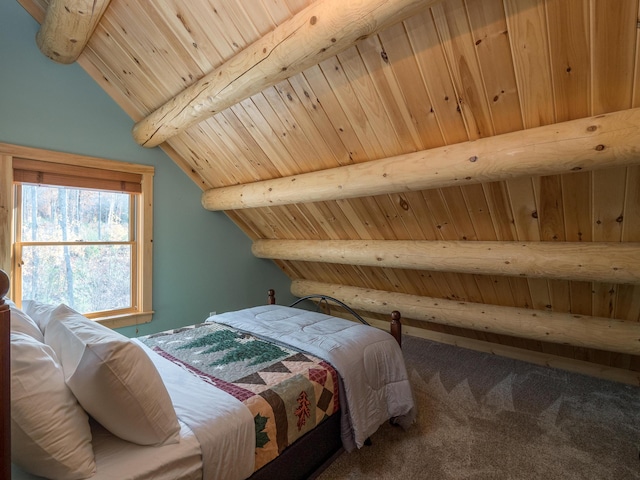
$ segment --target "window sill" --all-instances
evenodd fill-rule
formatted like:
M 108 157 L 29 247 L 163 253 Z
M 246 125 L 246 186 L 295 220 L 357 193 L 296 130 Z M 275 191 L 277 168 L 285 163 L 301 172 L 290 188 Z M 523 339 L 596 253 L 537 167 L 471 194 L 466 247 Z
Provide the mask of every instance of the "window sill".
M 152 310 L 151 312 L 140 312 L 96 318 L 95 321 L 100 324 L 113 329 L 142 324 L 151 322 L 153 314 Z

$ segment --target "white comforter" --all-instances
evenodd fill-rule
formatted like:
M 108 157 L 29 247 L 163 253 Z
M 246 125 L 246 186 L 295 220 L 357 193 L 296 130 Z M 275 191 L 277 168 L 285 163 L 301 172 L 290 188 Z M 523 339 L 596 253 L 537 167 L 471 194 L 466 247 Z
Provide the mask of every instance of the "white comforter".
M 395 340 L 390 334 L 372 327 L 319 313 L 281 306 L 267 305 L 223 314 L 210 317 L 209 321 L 214 321 L 306 351 L 329 362 L 338 372 L 343 382 L 347 405 L 342 404 L 343 445 L 349 451 L 356 447 L 360 448 L 368 437 L 375 432 L 380 425 L 392 417 L 401 417 L 400 423 L 404 425 L 412 422 L 415 415 L 414 402 L 401 350 Z

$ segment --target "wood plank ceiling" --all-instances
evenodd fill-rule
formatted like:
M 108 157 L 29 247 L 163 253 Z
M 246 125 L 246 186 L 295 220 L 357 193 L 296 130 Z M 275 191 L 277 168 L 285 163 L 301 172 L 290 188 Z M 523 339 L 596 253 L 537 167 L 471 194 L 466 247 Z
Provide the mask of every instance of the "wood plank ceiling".
M 305 259 L 290 259 L 280 252 L 274 259 L 301 292 L 321 281 L 333 293 L 344 291 L 370 317 L 381 320 L 384 309 L 402 309 L 411 333 L 636 383 L 640 382 L 640 248 L 640 142 L 624 133 L 640 126 L 633 108 L 640 107 L 638 28 L 639 0 L 446 0 L 428 3 L 409 17 L 197 123 L 160 145 L 203 191 L 225 192 L 224 187 L 253 184 L 256 198 L 269 198 L 269 185 L 255 182 L 287 178 L 299 199 L 225 211 L 252 240 L 304 240 L 313 253 Z M 307 0 L 217 0 L 163 1 L 111 0 L 78 62 L 136 123 L 315 2 Z M 307 201 L 294 182 L 303 174 L 326 171 L 316 182 L 341 188 L 343 167 L 422 152 L 424 171 L 437 154 L 446 171 L 448 149 L 485 147 L 485 138 L 512 147 L 504 155 L 512 164 L 505 172 L 441 184 L 435 188 L 394 188 L 358 196 Z M 482 252 L 468 255 L 468 270 L 454 267 L 429 250 L 416 267 L 382 262 L 410 251 L 412 245 L 395 241 L 445 242 L 444 248 L 454 248 L 451 258 L 467 255 L 464 244 L 499 250 L 493 264 Z M 566 122 L 579 121 L 576 142 L 604 124 L 603 115 L 615 124 L 605 142 L 591 145 L 580 155 L 562 149 Z M 329 240 L 385 241 L 380 248 L 346 245 L 343 257 L 321 258 Z M 456 324 L 437 299 L 480 305 Z M 564 254 L 576 242 L 594 247 L 587 256 L 563 267 Z M 587 280 L 576 273 L 604 260 L 604 270 L 628 270 L 624 279 L 594 271 Z M 17 0 L 41 23 L 47 7 L 45 0 Z M 368 249 L 374 261 L 358 262 L 350 249 Z M 537 243 L 559 247 L 536 258 L 530 251 Z M 503 269 L 496 265 L 529 261 L 527 271 Z M 485 322 L 479 320 L 493 305 L 508 308 Z M 429 304 L 409 315 L 409 302 L 417 299 Z M 607 338 L 624 333 L 628 341 L 610 345 Z M 521 308 L 533 313 L 524 323 L 516 317 Z M 415 165 L 409 174 L 419 178 L 427 174 Z M 519 151 L 535 156 L 536 166 L 531 166 Z M 540 274 L 545 254 L 552 265 Z M 593 159 L 601 149 L 610 156 Z M 390 176 L 393 172 L 394 159 L 387 162 Z M 494 328 L 500 318 L 507 327 Z M 615 250 L 624 243 L 626 254 Z M 491 162 L 490 146 L 484 153 Z M 527 253 L 516 251 L 522 243 Z

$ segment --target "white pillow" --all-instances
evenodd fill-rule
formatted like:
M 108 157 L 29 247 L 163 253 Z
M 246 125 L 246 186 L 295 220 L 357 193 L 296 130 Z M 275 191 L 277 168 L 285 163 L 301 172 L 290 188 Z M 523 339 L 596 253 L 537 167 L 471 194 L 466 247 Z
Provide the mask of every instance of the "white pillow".
M 44 333 L 53 311 L 58 305 L 47 304 L 33 300 L 23 300 L 22 305 L 24 312 L 30 316 L 38 326 L 42 333 Z
M 10 334 L 11 350 L 11 443 L 12 461 L 27 472 L 53 479 L 83 479 L 92 476 L 96 471 L 94 456 L 91 443 L 92 438 L 87 415 L 82 409 L 65 383 L 62 370 L 51 347 L 37 341 L 30 336 L 16 331 Z
M 42 332 L 34 320 L 22 310 L 15 306 L 14 302 L 9 302 L 11 312 L 10 327 L 10 332 L 19 332 L 24 333 L 32 337 L 43 344 L 44 341 L 44 337 Z
M 168 392 L 155 366 L 141 347 L 126 337 L 85 317 L 65 305 L 60 305 L 53 312 L 45 333 L 45 342 L 53 347 L 61 362 L 67 384 L 82 406 L 87 412 L 113 434 L 125 440 L 142 445 L 159 445 L 178 442 L 180 426 Z

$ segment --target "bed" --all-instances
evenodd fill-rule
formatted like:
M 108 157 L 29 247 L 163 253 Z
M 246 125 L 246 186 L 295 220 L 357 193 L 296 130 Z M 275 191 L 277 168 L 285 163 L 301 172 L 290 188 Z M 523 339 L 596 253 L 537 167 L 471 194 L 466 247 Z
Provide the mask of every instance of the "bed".
M 30 446 L 24 451 L 14 451 L 14 461 L 34 473 L 51 472 L 56 478 L 133 479 L 224 479 L 309 478 L 343 450 L 361 448 L 380 425 L 388 420 L 407 427 L 415 416 L 413 399 L 399 345 L 399 314 L 395 312 L 391 323 L 398 339 L 376 328 L 317 312 L 276 305 L 271 291 L 266 305 L 213 316 L 203 323 L 130 340 L 89 320 L 66 306 L 48 306 L 26 302 L 23 311 L 3 302 L 0 307 L 2 343 L 2 388 L 3 478 L 33 479 L 38 477 L 9 464 L 11 430 L 16 444 Z M 36 462 L 29 430 L 45 416 L 47 425 L 64 422 L 66 450 Z M 0 275 L 2 299 L 8 290 L 8 280 L 3 271 Z M 12 413 L 7 392 L 12 383 L 14 401 Z M 45 397 L 33 401 L 31 393 L 40 389 Z M 32 371 L 42 363 L 48 368 L 33 375 Z M 9 371 L 8 351 L 14 355 Z M 38 361 L 20 361 L 28 356 Z

